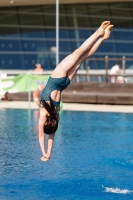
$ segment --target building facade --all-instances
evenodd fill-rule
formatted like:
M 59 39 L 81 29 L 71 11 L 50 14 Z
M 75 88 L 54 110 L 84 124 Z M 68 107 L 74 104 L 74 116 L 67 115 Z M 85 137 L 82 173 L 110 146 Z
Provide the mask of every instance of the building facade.
M 56 55 L 55 57 L 56 49 L 56 5 L 52 4 L 48 5 L 44 5 L 1 7 L 0 10 L 0 69 L 34 69 L 36 63 L 41 63 L 44 69 L 50 70 L 55 68 L 56 62 Z M 60 61 L 69 54 L 81 45 L 96 29 L 100 25 L 102 21 L 109 20 L 115 27 L 111 35 L 110 39 L 104 42 L 103 43 L 93 57 L 96 58 L 103 58 L 108 55 L 111 58 L 120 58 L 125 55 L 128 58 L 133 57 L 133 2 L 124 1 L 126 2 L 97 3 L 64 4 L 60 4 L 59 9 L 59 58 Z M 91 69 L 104 69 L 104 61 L 100 61 L 95 60 L 89 62 Z M 109 68 L 115 63 L 112 60 L 109 64 Z M 132 65 L 132 62 L 128 62 L 128 67 Z M 83 63 L 82 68 L 85 68 L 85 63 Z

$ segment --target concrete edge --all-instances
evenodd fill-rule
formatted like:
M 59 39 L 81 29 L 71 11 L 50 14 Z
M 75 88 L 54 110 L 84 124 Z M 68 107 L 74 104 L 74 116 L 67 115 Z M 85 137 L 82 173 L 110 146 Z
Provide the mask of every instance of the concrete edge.
M 129 105 L 109 105 L 91 104 L 87 104 L 69 103 L 63 103 L 63 109 L 61 110 L 70 111 L 82 111 L 99 112 L 112 112 L 129 113 L 133 113 L 133 106 Z M 31 102 L 30 104 L 26 101 L 12 101 L 6 102 L 0 101 L 0 109 L 38 109 L 38 108 L 34 102 Z

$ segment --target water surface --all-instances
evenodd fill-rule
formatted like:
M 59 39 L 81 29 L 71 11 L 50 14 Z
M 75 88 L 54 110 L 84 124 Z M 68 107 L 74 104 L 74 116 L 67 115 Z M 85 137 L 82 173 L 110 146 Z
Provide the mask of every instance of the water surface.
M 110 200 L 114 199 L 121 200 L 126 200 L 133 199 L 133 115 L 124 113 L 111 113 L 89 112 L 82 112 L 62 111 L 59 128 L 56 134 L 51 160 L 44 163 L 40 161 L 41 153 L 38 141 L 37 123 L 39 114 L 37 110 L 32 110 L 29 112 L 28 110 L 10 109 L 1 109 L 0 112 L 0 193 L 0 200 L 82 200 Z

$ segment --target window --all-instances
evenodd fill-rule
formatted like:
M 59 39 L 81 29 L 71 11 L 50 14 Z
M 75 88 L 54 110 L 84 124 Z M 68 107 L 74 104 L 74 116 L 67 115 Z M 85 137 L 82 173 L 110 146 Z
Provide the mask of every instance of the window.
M 32 28 L 27 27 L 19 29 L 21 30 L 21 35 L 22 37 L 37 38 L 44 38 L 45 37 L 44 30 L 43 28 Z
M 103 42 L 98 49 L 97 52 L 104 52 L 105 54 L 105 55 L 109 53 L 107 52 L 116 52 L 115 43 L 114 42 L 110 42 L 107 40 Z
M 69 38 L 69 33 L 67 29 L 60 29 L 59 32 L 59 38 Z
M 78 30 L 80 38 L 81 39 L 86 39 L 92 34 L 90 30 L 85 30 L 81 29 L 83 30 Z
M 19 13 L 19 15 L 20 25 L 25 26 L 23 25 L 38 26 L 42 26 L 43 24 L 43 19 L 41 14 L 37 14 L 23 13 Z
M 132 42 L 133 38 L 133 30 L 129 29 L 119 30 L 121 29 L 117 30 L 117 28 L 115 31 L 115 28 L 113 32 L 114 34 L 114 38 L 117 40 L 131 40 Z
M 41 41 L 33 40 L 22 40 L 22 46 L 24 51 L 28 51 L 31 52 L 29 51 L 33 52 L 31 51 L 36 52 L 46 52 L 47 50 L 47 48 L 46 41 L 42 40 Z
M 66 52 L 70 53 L 71 51 L 71 46 L 69 41 L 60 41 L 59 44 L 59 51 L 62 52 Z
M 133 51 L 133 43 L 128 42 L 130 43 L 126 44 L 128 43 L 123 43 L 119 42 L 121 43 L 116 42 L 116 45 L 117 51 L 123 53 L 123 57 L 124 55 L 124 53 L 131 53 L 132 55 Z
M 21 41 L 19 40 L 13 40 L 11 39 L 7 40 L 5 39 L 3 40 L 4 39 L 0 40 L 0 51 L 6 51 L 4 52 L 8 51 L 12 51 L 10 52 L 15 51 L 21 51 L 22 50 L 21 45 Z
M 45 69 L 54 69 L 56 65 L 56 5 L 41 5 L 36 6 L 5 7 L 0 8 L 0 45 L 1 57 L 0 66 L 4 69 L 34 69 L 36 62 L 40 62 Z M 61 4 L 59 7 L 60 11 L 59 20 L 59 41 L 60 61 L 66 56 L 72 52 L 82 44 L 100 25 L 104 20 L 110 20 L 115 27 L 111 34 L 110 39 L 103 42 L 93 57 L 104 57 L 107 55 L 110 57 L 117 57 L 121 56 L 131 57 L 133 50 L 133 3 L 126 1 L 127 2 L 95 3 L 67 4 Z M 88 61 L 92 69 L 103 69 L 105 66 L 103 61 L 98 61 Z M 113 61 L 109 61 L 109 67 L 113 66 Z M 85 68 L 85 61 L 81 67 L 81 68 Z
M 45 33 L 47 38 L 56 38 L 56 30 L 55 29 L 51 29 L 45 28 Z
M 21 69 L 25 69 L 24 62 L 24 58 L 22 54 L 16 54 L 18 55 L 14 54 L 9 54 L 11 53 L 7 54 L 4 54 L 4 53 L 0 55 L 1 58 L 0 63 L 0 68 L 3 69 L 17 69 L 17 70 Z

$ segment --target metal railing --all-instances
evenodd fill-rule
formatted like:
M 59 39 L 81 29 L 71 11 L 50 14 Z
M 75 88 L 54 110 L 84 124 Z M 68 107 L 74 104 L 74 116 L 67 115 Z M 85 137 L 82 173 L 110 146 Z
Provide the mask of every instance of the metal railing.
M 127 58 L 124 56 L 121 58 L 110 58 L 107 56 L 104 57 L 106 58 L 92 58 L 86 59 L 86 76 L 85 81 L 90 82 L 106 82 L 106 83 L 110 82 L 110 78 L 111 76 L 109 68 L 109 63 L 110 61 L 121 62 L 122 67 L 121 69 L 121 73 L 118 75 L 114 75 L 115 77 L 115 79 L 116 81 L 118 76 L 124 77 L 123 78 L 123 83 L 130 82 L 132 82 L 133 84 L 133 69 L 127 69 L 126 67 L 126 63 L 130 61 L 132 61 L 133 63 L 133 58 Z M 91 61 L 100 61 L 104 62 L 104 70 L 91 70 L 91 66 L 90 68 L 89 63 Z M 75 81 L 79 80 L 79 76 L 82 76 L 81 72 L 79 75 L 77 72 L 75 79 Z M 130 78 L 130 81 L 128 81 L 126 80 Z
M 106 83 L 110 82 L 110 76 L 109 63 L 110 61 L 114 61 L 114 63 L 119 61 L 121 64 L 122 68 L 120 76 L 124 78 L 125 79 L 131 79 L 130 82 L 133 82 L 133 69 L 131 70 L 127 70 L 126 66 L 127 62 L 132 61 L 133 63 L 133 58 L 127 58 L 124 56 L 121 58 L 110 58 L 107 56 L 104 57 L 106 58 L 92 58 L 86 59 L 86 66 L 84 70 L 81 70 L 79 69 L 74 78 L 73 82 L 106 82 Z M 15 76 L 19 74 L 35 74 L 34 70 L 0 70 L 0 79 L 8 77 Z M 89 66 L 89 62 L 92 61 L 102 61 L 104 64 L 103 69 L 99 70 L 95 69 L 96 70 L 91 69 L 91 66 Z M 46 75 L 51 75 L 51 74 L 53 70 L 44 70 L 43 74 Z M 119 75 L 116 75 L 116 79 L 118 76 Z M 124 83 L 126 82 L 125 80 Z

